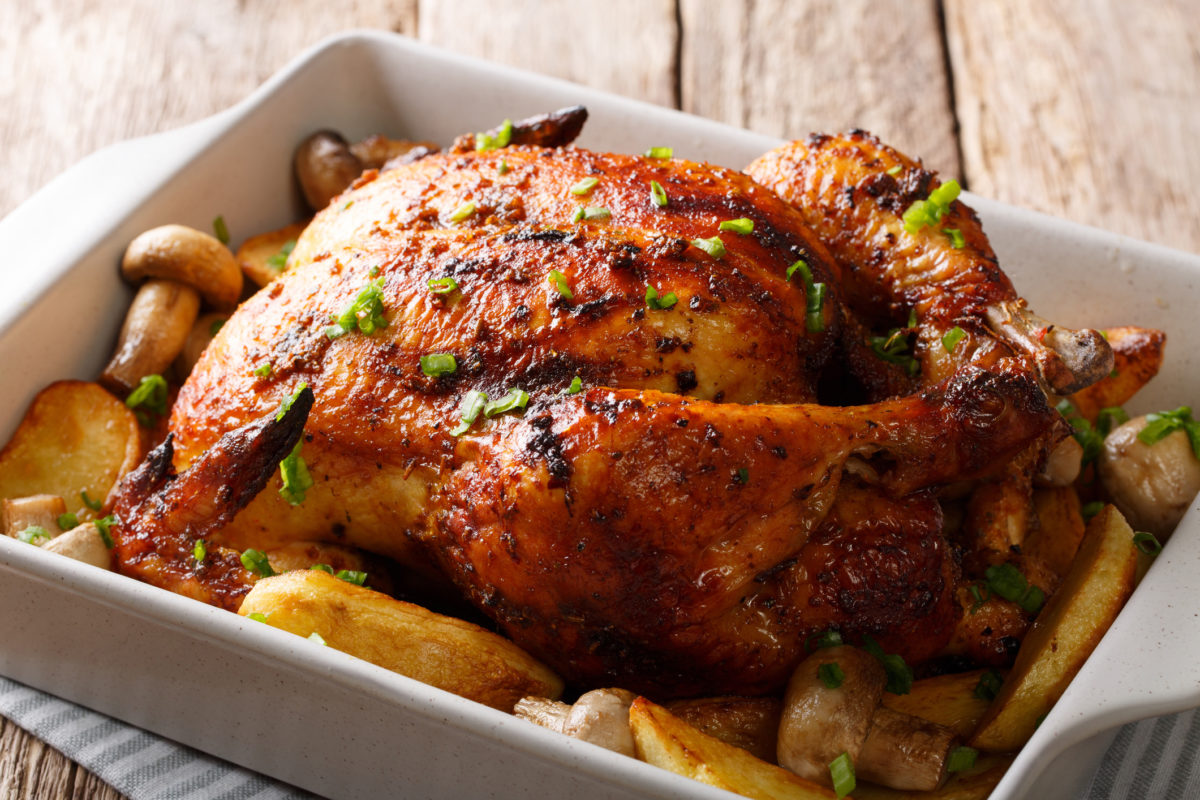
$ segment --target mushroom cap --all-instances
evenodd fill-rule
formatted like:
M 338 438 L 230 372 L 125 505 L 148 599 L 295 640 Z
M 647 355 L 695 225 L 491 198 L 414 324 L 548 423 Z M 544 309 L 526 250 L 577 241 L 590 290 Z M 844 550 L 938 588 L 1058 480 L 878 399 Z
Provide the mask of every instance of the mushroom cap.
M 122 261 L 121 270 L 124 278 L 135 284 L 149 278 L 177 281 L 194 289 L 211 305 L 222 310 L 232 310 L 236 305 L 243 289 L 243 275 L 230 250 L 213 236 L 183 225 L 172 224 L 153 228 L 137 236 L 129 245 Z
M 1102 484 L 1114 503 L 1135 529 L 1148 531 L 1165 540 L 1183 517 L 1200 487 L 1200 463 L 1193 452 L 1190 440 L 1183 430 L 1175 430 L 1154 444 L 1147 445 L 1136 437 L 1146 425 L 1146 418 L 1142 415 L 1123 424 L 1107 435 L 1097 466 Z

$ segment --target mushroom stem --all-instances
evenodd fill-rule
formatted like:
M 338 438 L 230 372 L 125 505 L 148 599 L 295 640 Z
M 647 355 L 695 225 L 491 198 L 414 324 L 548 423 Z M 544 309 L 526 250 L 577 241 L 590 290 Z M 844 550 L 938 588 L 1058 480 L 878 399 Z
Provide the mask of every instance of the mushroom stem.
M 896 789 L 918 791 L 930 791 L 939 787 L 946 777 L 947 758 L 951 749 L 957 742 L 956 735 L 950 728 L 881 706 L 873 716 L 871 726 L 855 764 L 857 777 Z
M 113 569 L 113 560 L 112 551 L 107 547 L 95 522 L 88 522 L 54 538 L 43 546 L 43 550 L 56 553 L 107 570 Z
M 61 531 L 57 521 L 60 515 L 66 512 L 66 505 L 64 499 L 58 495 L 42 494 L 19 498 L 0 500 L 0 528 L 6 536 L 15 536 L 30 527 L 41 527 L 51 536 L 57 536 Z
M 527 697 L 519 701 L 514 710 L 515 715 L 550 729 L 631 757 L 635 756 L 634 742 L 629 723 L 629 709 L 636 695 L 624 689 L 612 688 L 594 690 L 584 694 L 571 706 L 545 698 Z
M 100 383 L 122 397 L 138 385 L 142 377 L 154 374 L 162 374 L 181 351 L 199 312 L 200 296 L 196 290 L 179 282 L 168 280 L 150 280 L 141 286 L 127 314 L 114 355 L 100 377 Z

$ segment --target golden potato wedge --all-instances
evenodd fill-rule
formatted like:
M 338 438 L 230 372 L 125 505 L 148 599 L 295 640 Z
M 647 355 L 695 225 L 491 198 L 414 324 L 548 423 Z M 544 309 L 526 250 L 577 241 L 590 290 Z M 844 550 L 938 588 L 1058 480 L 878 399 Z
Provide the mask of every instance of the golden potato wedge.
M 241 615 L 262 614 L 269 625 L 306 637 L 316 632 L 329 646 L 420 681 L 510 713 L 521 698 L 530 695 L 558 698 L 564 686 L 557 676 L 510 641 L 470 623 L 431 612 L 423 608 L 347 582 L 322 571 L 300 570 L 259 580 L 244 599 L 239 611 Z
M 1098 413 L 1102 408 L 1122 405 L 1135 395 L 1160 370 L 1166 337 L 1162 331 L 1135 327 L 1118 327 L 1106 330 L 1105 334 L 1114 353 L 1114 370 L 1112 374 L 1093 385 L 1069 396 L 1069 400 L 1083 417 L 1094 423 Z
M 911 791 L 899 790 L 864 782 L 855 789 L 855 797 L 859 800 L 985 800 L 1002 778 L 1013 761 L 1014 756 L 981 753 L 972 768 L 951 775 L 941 788 L 931 791 Z
M 975 691 L 981 677 L 990 670 L 979 669 L 967 672 L 945 675 L 922 679 L 914 682 L 909 693 L 905 695 L 885 693 L 881 704 L 888 708 L 946 726 L 964 739 L 971 734 L 990 705 L 989 701 L 975 696 Z
M 246 278 L 260 287 L 267 285 L 283 271 L 284 261 L 297 240 L 308 224 L 308 219 L 279 229 L 251 237 L 244 242 L 236 253 L 236 259 Z
M 782 768 L 759 759 L 742 749 L 701 732 L 660 706 L 639 696 L 630 708 L 630 723 L 639 759 L 706 784 L 750 797 L 771 800 L 787 798 L 799 800 L 837 798 L 832 790 L 806 780 Z
M 142 455 L 138 422 L 124 403 L 97 384 L 78 381 L 59 381 L 45 388 L 37 395 L 10 441 L 0 453 L 0 498 L 16 498 L 39 494 L 57 495 L 66 499 L 68 509 L 82 506 L 81 492 L 87 491 L 89 499 L 103 501 L 119 478 L 138 464 Z M 93 515 L 87 508 L 78 515 L 84 519 Z
M 765 762 L 776 763 L 776 745 L 783 702 L 778 698 L 726 696 L 672 701 L 665 706 L 673 714 L 706 734 L 748 751 Z
M 1080 500 L 1073 486 L 1035 490 L 1033 497 L 1035 515 L 1038 523 L 1030 532 L 1023 547 L 1023 552 L 1027 559 L 1037 562 L 1055 577 L 1055 585 L 1066 574 L 1077 552 L 1085 530 Z M 1055 586 L 1045 586 L 1046 589 L 1053 590 Z
M 971 746 L 991 752 L 1008 752 L 1018 750 L 1035 730 L 1039 721 L 1055 703 L 1106 632 L 1133 591 L 1138 558 L 1131 528 L 1113 505 L 1108 505 L 1091 521 L 1072 567 L 1025 637 L 1010 674 L 970 740 Z

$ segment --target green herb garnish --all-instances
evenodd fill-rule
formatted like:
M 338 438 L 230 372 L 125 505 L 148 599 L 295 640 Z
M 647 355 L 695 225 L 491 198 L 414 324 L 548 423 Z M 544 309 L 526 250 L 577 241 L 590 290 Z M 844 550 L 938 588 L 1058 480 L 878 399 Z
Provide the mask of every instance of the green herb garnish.
M 212 225 L 215 237 L 224 245 L 228 245 L 230 241 L 230 237 L 226 222 L 221 214 L 213 219 Z
M 713 236 L 708 238 L 699 238 L 691 240 L 692 245 L 704 251 L 714 258 L 721 259 L 726 253 L 726 249 L 723 242 L 719 236 Z
M 955 773 L 967 770 L 974 766 L 979 752 L 971 747 L 961 746 L 950 751 L 947 758 L 946 767 L 948 773 Z
M 291 453 L 279 463 L 282 483 L 279 493 L 290 505 L 297 506 L 305 500 L 307 490 L 311 489 L 315 484 L 306 463 L 300 454 L 303 443 L 302 439 L 297 441 Z
M 1172 411 L 1168 411 L 1153 413 L 1146 415 L 1146 425 L 1137 435 L 1138 440 L 1147 445 L 1153 445 L 1176 430 L 1183 430 L 1188 437 L 1194 453 L 1200 459 L 1200 422 L 1193 421 L 1191 408 L 1187 406 L 1182 406 Z
M 972 693 L 974 697 L 990 702 L 995 699 L 1002 685 L 1003 681 L 1001 674 L 995 670 L 988 670 L 981 675 L 977 684 Z
M 254 375 L 260 378 L 269 378 L 272 374 L 273 370 L 273 366 L 271 362 L 264 362 L 253 370 Z
M 552 269 L 548 275 L 548 280 L 556 289 L 559 295 L 568 301 L 573 300 L 573 293 L 563 273 L 556 269 Z
M 948 353 L 953 353 L 956 346 L 966 335 L 965 331 L 960 326 L 955 326 L 943 336 L 941 340 L 944 350 Z
M 245 569 L 261 577 L 270 577 L 276 574 L 272 568 L 265 553 L 254 549 L 248 549 L 241 554 L 240 558 L 241 562 Z
M 325 335 L 331 340 L 339 338 L 357 329 L 366 335 L 373 335 L 377 330 L 388 327 L 385 311 L 383 290 L 384 278 L 378 278 L 371 281 L 358 293 L 353 301 L 337 316 L 333 318 L 333 323 L 324 329 Z
M 227 321 L 227 319 L 219 318 L 214 320 L 210 325 L 209 331 L 211 336 L 216 336 Z
M 475 213 L 476 209 L 476 205 L 472 200 L 461 204 L 449 215 L 448 219 L 450 222 L 457 223 L 466 219 Z
M 651 147 L 644 153 L 645 157 L 653 159 L 671 159 L 673 156 L 673 147 L 659 146 L 657 147 Z
M 432 377 L 439 377 L 455 373 L 457 369 L 457 363 L 453 354 L 445 353 L 437 353 L 420 356 L 420 368 L 425 375 Z
M 37 546 L 40 546 L 51 540 L 52 538 L 44 527 L 36 526 L 30 526 L 19 532 L 16 537 L 19 541 Z
M 1038 587 L 1030 583 L 1017 567 L 1007 562 L 1002 564 L 990 566 L 985 570 L 988 588 L 995 594 L 1018 605 L 1028 613 L 1036 614 L 1045 603 L 1045 593 Z
M 111 514 L 103 518 L 98 519 L 94 521 L 102 541 L 107 549 L 113 549 L 115 544 L 111 536 L 111 528 L 117 521 L 116 516 Z
M 577 375 L 578 376 L 574 376 L 567 390 L 567 394 L 571 395 L 579 393 L 582 389 L 582 382 L 581 377 Z
M 886 691 L 900 695 L 908 694 L 911 690 L 914 677 L 912 670 L 900 654 L 889 654 L 885 653 L 879 643 L 869 636 L 864 636 L 864 643 L 862 647 L 865 651 L 876 657 L 884 667 L 888 677 Z
M 838 798 L 843 798 L 856 789 L 856 781 L 854 765 L 848 753 L 844 752 L 828 764 L 832 786 Z
M 486 417 L 491 418 L 515 409 L 524 409 L 528 403 L 529 397 L 528 393 L 518 388 L 512 388 L 506 395 L 494 401 L 488 402 L 483 409 Z
M 844 681 L 845 674 L 839 664 L 832 662 L 821 664 L 818 668 L 818 677 L 826 688 L 831 689 L 836 689 L 840 687 Z
M 283 399 L 275 417 L 276 422 L 280 422 L 290 410 L 300 395 L 308 386 L 307 382 L 303 382 L 298 385 L 294 391 Z
M 960 229 L 952 228 L 944 228 L 943 231 L 950 238 L 952 248 L 957 249 L 962 249 L 965 245 L 965 239 Z
M 202 564 L 207 556 L 207 549 L 203 539 L 199 539 L 194 543 L 193 554 L 194 559 L 198 564 Z
M 586 177 L 571 186 L 569 190 L 572 195 L 582 196 L 588 194 L 599 182 L 597 178 L 593 177 Z
M 648 307 L 655 310 L 662 310 L 669 309 L 677 303 L 677 296 L 672 292 L 668 292 L 660 297 L 658 290 L 647 283 L 645 297 L 645 302 Z
M 742 218 L 722 221 L 719 225 L 719 231 L 729 231 L 743 235 L 750 234 L 754 229 L 754 223 L 750 218 Z
M 335 573 L 335 577 L 346 582 L 359 586 L 363 586 L 368 576 L 366 572 L 345 569 L 341 569 Z
M 71 530 L 79 525 L 78 516 L 71 512 L 66 512 L 57 516 L 56 523 L 62 531 L 67 531 Z
M 904 229 L 912 235 L 923 227 L 937 225 L 949 210 L 950 206 L 958 196 L 961 190 L 956 180 L 949 180 L 942 184 L 931 192 L 927 200 L 916 200 L 903 214 Z
M 282 271 L 285 267 L 288 259 L 296 246 L 296 240 L 292 239 L 286 241 L 279 251 L 267 259 L 267 264 L 277 271 Z
M 133 410 L 139 421 L 144 427 L 152 427 L 155 417 L 165 416 L 167 412 L 168 388 L 167 383 L 161 375 L 154 374 L 142 377 L 138 386 L 134 388 L 125 400 L 126 406 Z
M 660 208 L 667 206 L 669 201 L 665 191 L 661 184 L 657 181 L 650 181 L 650 198 L 653 205 Z
M 81 499 L 85 506 L 93 511 L 97 512 L 101 510 L 103 504 L 102 500 L 91 500 L 86 490 L 82 490 L 80 494 Z
M 451 430 L 450 434 L 457 437 L 463 435 L 477 419 L 488 403 L 488 397 L 486 393 L 476 390 L 471 390 L 465 395 L 461 405 L 461 423 Z
M 475 136 L 475 151 L 488 151 L 503 148 L 510 144 L 513 130 L 513 125 L 511 119 L 505 119 L 496 134 L 485 133 L 477 133 Z
M 1074 437 L 1081 446 L 1083 451 L 1081 463 L 1085 465 L 1097 459 L 1102 452 L 1104 437 L 1088 420 L 1081 416 L 1075 408 L 1069 401 L 1064 399 L 1057 404 L 1056 408 L 1071 426 Z
M 576 208 L 571 220 L 573 222 L 578 222 L 581 220 L 602 220 L 611 218 L 611 213 L 607 208 L 601 207 L 585 207 L 581 206 Z
M 1152 533 L 1139 531 L 1134 533 L 1132 541 L 1137 548 L 1146 555 L 1155 556 L 1161 552 L 1163 546 Z
M 459 289 L 459 286 L 454 278 L 450 277 L 442 277 L 444 278 L 430 279 L 426 282 L 430 292 L 437 295 L 447 295 Z

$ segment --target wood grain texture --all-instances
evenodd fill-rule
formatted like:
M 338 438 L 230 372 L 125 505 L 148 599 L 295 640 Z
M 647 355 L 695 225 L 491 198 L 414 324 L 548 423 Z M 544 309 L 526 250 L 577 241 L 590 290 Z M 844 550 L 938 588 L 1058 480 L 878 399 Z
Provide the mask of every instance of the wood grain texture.
M 966 177 L 972 191 L 1011 203 L 1178 248 L 1200 253 L 1200 151 L 1196 138 L 1200 130 L 1200 6 L 1193 0 L 1164 0 L 1152 3 L 1130 3 L 1117 0 L 1065 0 L 1053 4 L 1032 0 L 981 3 L 974 0 L 946 0 L 946 15 Z
M 675 80 L 676 26 L 674 0 L 611 0 L 583 3 L 572 0 L 510 0 L 500 3 L 489 0 L 421 0 L 418 13 L 419 39 L 448 49 L 545 74 L 656 104 L 677 107 Z
M 936 0 L 740 0 L 736 2 L 681 0 L 680 13 L 683 35 L 681 54 L 681 97 L 683 110 L 767 134 L 796 139 L 814 131 L 839 132 L 855 127 L 868 129 L 903 151 L 922 157 L 926 164 L 950 176 L 958 175 L 958 153 Z
M 332 34 L 350 27 L 370 27 L 415 34 L 416 0 L 354 0 L 332 4 L 323 0 L 216 0 L 199 4 L 184 0 L 118 0 L 100 3 L 89 0 L 25 0 L 0 3 L 0 77 L 0 141 L 5 142 L 0 187 L 0 217 L 39 187 L 90 152 L 117 141 L 175 127 L 204 118 L 239 101 L 301 51 Z
M 85 798 L 89 800 L 121 800 L 123 796 L 88 771 L 76 765 L 60 753 L 39 741 L 8 720 L 0 716 L 0 800 L 73 800 Z

